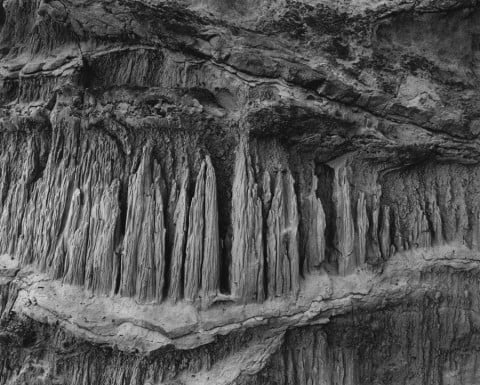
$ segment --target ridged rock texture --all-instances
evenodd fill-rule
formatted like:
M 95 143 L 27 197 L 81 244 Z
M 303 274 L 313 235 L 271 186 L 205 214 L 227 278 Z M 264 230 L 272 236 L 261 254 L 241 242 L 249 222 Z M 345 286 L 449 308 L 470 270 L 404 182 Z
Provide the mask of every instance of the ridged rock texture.
M 2 0 L 0 12 L 0 385 L 195 385 L 339 385 L 472 385 L 480 383 L 479 347 L 480 307 L 480 2 L 476 0 L 296 0 Z

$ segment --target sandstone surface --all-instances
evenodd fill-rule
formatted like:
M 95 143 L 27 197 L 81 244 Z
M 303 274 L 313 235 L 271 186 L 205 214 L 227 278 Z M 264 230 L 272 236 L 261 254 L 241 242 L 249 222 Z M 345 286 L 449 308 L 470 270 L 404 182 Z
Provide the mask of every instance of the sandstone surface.
M 0 0 L 0 384 L 143 385 L 362 385 L 366 384 L 473 385 L 480 383 L 480 137 L 480 1 L 469 0 Z

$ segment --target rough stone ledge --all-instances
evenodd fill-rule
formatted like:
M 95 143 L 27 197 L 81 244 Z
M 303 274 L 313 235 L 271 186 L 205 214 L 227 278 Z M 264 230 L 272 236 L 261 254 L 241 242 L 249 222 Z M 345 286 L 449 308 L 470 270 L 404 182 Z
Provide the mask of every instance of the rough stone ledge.
M 1 282 L 9 283 L 18 289 L 18 295 L 11 311 L 43 323 L 57 324 L 95 344 L 114 346 L 121 350 L 142 352 L 146 354 L 167 346 L 172 346 L 178 349 L 191 349 L 213 341 L 216 335 L 224 335 L 239 329 L 268 325 L 279 336 L 288 328 L 327 323 L 330 317 L 348 312 L 353 308 L 374 310 L 390 305 L 398 304 L 408 296 L 416 296 L 435 292 L 442 283 L 422 279 L 421 274 L 433 269 L 444 268 L 462 271 L 478 270 L 480 266 L 480 255 L 457 244 L 427 249 L 419 249 L 395 255 L 385 266 L 381 274 L 361 269 L 346 277 L 329 277 L 326 273 L 312 276 L 305 281 L 297 299 L 292 297 L 266 301 L 262 304 L 234 305 L 227 303 L 218 303 L 205 311 L 185 302 L 174 305 L 168 302 L 159 305 L 137 304 L 134 299 L 92 295 L 80 288 L 51 280 L 31 267 L 19 269 L 16 261 L 7 255 L 0 256 L 0 270 Z

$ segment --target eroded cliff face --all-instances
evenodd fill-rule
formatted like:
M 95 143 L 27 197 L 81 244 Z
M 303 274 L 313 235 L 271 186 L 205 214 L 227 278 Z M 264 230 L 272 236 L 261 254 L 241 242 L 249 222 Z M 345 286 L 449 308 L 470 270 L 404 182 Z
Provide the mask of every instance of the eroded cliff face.
M 0 384 L 301 384 L 479 384 L 478 358 L 480 235 L 480 82 L 480 4 L 476 1 L 334 1 L 106 0 L 2 0 L 0 10 Z

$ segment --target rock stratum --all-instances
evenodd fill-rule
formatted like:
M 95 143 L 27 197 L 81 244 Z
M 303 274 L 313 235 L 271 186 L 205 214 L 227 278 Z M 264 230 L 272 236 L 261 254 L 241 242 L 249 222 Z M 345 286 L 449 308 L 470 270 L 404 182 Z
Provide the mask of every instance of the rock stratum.
M 103 0 L 1 0 L 0 13 L 0 384 L 142 385 L 354 385 L 371 384 L 472 385 L 480 383 L 480 1 L 474 0 L 301 0 Z

